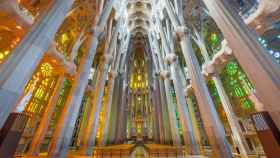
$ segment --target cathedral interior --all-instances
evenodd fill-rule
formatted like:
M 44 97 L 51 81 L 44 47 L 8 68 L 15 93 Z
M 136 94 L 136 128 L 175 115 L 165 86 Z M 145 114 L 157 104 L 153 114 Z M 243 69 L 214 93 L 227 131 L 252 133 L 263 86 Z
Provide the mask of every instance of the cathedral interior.
M 280 0 L 0 0 L 0 158 L 213 158 L 280 158 L 280 4 Z

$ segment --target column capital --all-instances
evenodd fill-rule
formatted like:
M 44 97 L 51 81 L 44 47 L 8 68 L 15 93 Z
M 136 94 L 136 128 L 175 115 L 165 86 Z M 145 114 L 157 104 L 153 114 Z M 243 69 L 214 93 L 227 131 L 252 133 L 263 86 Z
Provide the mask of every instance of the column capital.
M 202 65 L 202 74 L 206 76 L 212 76 L 216 74 L 217 72 L 216 68 L 214 64 L 215 63 L 209 62 L 205 63 Z
M 100 37 L 98 36 L 102 33 L 103 29 L 99 26 L 96 26 L 92 27 L 89 31 L 89 33 L 95 37 Z
M 179 26 L 175 28 L 175 34 L 178 40 L 181 41 L 184 36 L 191 34 L 191 30 L 188 28 L 184 26 Z
M 109 74 L 110 74 L 110 77 L 114 78 L 118 75 L 118 71 L 114 70 L 111 70 Z
M 165 60 L 169 65 L 174 64 L 176 63 L 177 59 L 177 55 L 174 53 L 170 53 L 172 54 L 167 54 L 165 58 Z
M 189 84 L 185 87 L 184 92 L 186 94 L 186 98 L 187 96 L 188 98 L 193 90 L 193 88 L 191 84 Z
M 170 77 L 171 76 L 169 71 L 167 70 L 163 70 L 160 72 L 160 76 L 164 79 L 169 79 Z
M 86 90 L 86 94 L 89 96 L 95 93 L 94 92 L 95 87 L 91 85 L 87 85 Z
M 110 54 L 105 54 L 104 53 L 103 60 L 105 63 L 106 64 L 110 64 L 113 60 L 113 56 Z
M 156 77 L 161 75 L 159 71 L 155 71 L 155 73 L 154 73 Z
M 125 73 L 125 71 L 121 69 L 118 71 L 120 75 L 124 75 Z

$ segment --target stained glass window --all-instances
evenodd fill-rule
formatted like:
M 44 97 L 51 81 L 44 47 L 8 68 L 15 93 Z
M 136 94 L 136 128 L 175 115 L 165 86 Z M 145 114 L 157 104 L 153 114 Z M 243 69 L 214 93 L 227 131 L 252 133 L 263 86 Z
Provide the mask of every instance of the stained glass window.
M 28 121 L 21 139 L 22 140 L 18 147 L 18 151 L 21 152 L 25 152 L 25 150 L 27 150 L 28 145 L 32 138 L 32 136 L 36 130 L 40 122 L 40 118 L 42 115 L 49 102 L 51 97 L 53 94 L 55 87 L 57 83 L 58 75 L 53 72 L 53 67 L 50 63 L 46 62 L 40 64 L 37 70 L 33 75 L 32 79 L 30 80 L 25 88 L 25 90 L 24 94 L 27 95 L 31 90 L 32 92 L 32 96 L 26 105 L 24 112 L 30 115 L 30 119 Z
M 54 112 L 51 117 L 50 123 L 48 127 L 48 131 L 46 135 L 42 144 L 41 143 L 41 147 L 40 151 L 42 152 L 46 152 L 48 151 L 48 147 L 54 132 L 55 128 L 62 113 L 63 108 L 66 102 L 70 92 L 72 86 L 70 81 L 67 78 L 64 82 L 63 88 L 61 90 L 55 107 Z
M 236 114 L 240 116 L 242 116 L 249 112 L 249 113 L 254 111 L 253 104 L 249 97 L 250 94 L 254 88 L 253 86 L 242 69 L 236 61 L 230 61 L 225 67 L 221 74 L 221 78 L 225 89 L 231 101 Z

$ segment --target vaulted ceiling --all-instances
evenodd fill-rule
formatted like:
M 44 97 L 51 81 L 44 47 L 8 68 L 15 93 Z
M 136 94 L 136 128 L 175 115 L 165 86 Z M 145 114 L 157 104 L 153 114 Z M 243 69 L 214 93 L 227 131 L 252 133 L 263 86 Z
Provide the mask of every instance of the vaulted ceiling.
M 150 26 L 150 18 L 152 7 L 151 9 L 151 4 L 150 0 L 130 0 L 128 3 L 126 13 L 127 19 L 126 17 L 126 22 L 128 26 L 129 31 L 130 31 L 132 36 L 134 39 L 134 43 L 136 46 L 142 44 L 143 44 L 144 40 L 143 39 L 147 33 Z

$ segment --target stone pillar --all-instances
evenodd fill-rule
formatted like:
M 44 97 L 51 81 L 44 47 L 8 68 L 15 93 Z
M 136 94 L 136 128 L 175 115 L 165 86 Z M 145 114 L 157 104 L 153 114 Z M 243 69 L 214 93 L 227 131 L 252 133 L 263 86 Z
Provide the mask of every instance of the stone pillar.
M 172 48 L 175 49 L 171 46 L 175 45 L 173 43 L 173 39 L 169 40 L 168 42 L 167 39 L 163 31 L 163 27 L 162 27 L 160 22 L 158 18 L 157 21 L 158 26 L 159 24 L 159 31 L 162 41 L 162 45 L 166 54 L 168 54 L 166 57 L 166 61 L 170 64 L 171 76 L 173 81 L 174 87 L 176 94 L 177 105 L 179 113 L 180 120 L 182 125 L 184 139 L 185 143 L 190 150 L 189 153 L 192 154 L 198 154 L 199 150 L 193 134 L 192 125 L 188 110 L 186 103 L 184 91 L 185 90 L 180 87 L 184 87 L 183 82 L 180 75 L 180 68 L 176 66 L 178 66 L 177 59 L 176 55 L 171 52 L 173 52 Z M 168 45 L 170 42 L 170 46 Z
M 44 54 L 48 49 L 50 43 L 53 39 L 57 30 L 63 21 L 66 15 L 73 4 L 74 0 L 63 0 L 59 1 L 56 1 L 46 14 L 36 21 L 29 32 L 21 41 L 18 45 L 13 51 L 8 59 L 1 65 L 0 70 L 0 119 L 0 129 L 14 107 L 16 103 L 22 94 L 25 86 L 28 81 L 31 77 L 36 68 Z
M 32 141 L 27 154 L 29 156 L 38 156 L 40 152 L 40 149 L 42 141 L 43 141 L 49 126 L 50 121 L 55 109 L 55 107 L 57 103 L 57 101 L 60 95 L 60 93 L 64 85 L 65 77 L 63 74 L 59 76 L 56 87 L 55 87 L 53 96 L 51 98 L 44 112 L 39 125 L 32 139 Z
M 128 111 L 128 102 L 129 98 L 128 98 L 130 94 L 128 92 L 125 94 L 127 94 L 125 97 L 124 109 L 123 112 L 123 117 L 121 121 L 123 122 L 123 125 L 121 129 L 121 142 L 119 143 L 123 144 L 126 143 L 127 133 L 126 131 L 127 127 Z M 127 90 L 128 91 L 128 87 Z M 127 84 L 127 81 L 126 82 Z
M 114 89 L 115 78 L 117 74 L 113 69 L 109 75 L 109 85 L 108 83 L 109 91 L 108 98 L 107 98 L 105 110 L 105 117 L 104 126 L 102 134 L 103 134 L 101 138 L 102 139 L 101 141 L 101 145 L 106 145 L 106 141 L 107 139 L 109 126 L 110 124 L 109 125 L 110 120 L 111 112 L 112 101 Z
M 168 105 L 166 96 L 171 94 L 169 90 L 167 94 L 165 91 L 165 85 L 164 80 L 159 80 L 159 88 L 160 92 L 159 94 L 161 98 L 161 102 L 160 106 L 162 115 L 163 126 L 164 130 L 164 140 L 165 144 L 169 144 L 172 143 L 171 125 L 169 119 L 170 121 L 168 110 Z
M 170 54 L 166 56 L 166 59 L 170 65 L 171 75 L 173 81 L 174 87 L 176 93 L 177 105 L 179 113 L 179 115 L 182 125 L 184 139 L 185 143 L 190 150 L 189 151 L 190 154 L 198 154 L 199 152 L 198 146 L 196 141 L 195 140 L 194 134 L 193 132 L 191 119 L 189 114 L 189 110 L 188 110 L 185 98 L 184 89 L 181 88 L 184 87 L 182 83 L 183 83 L 180 75 L 178 71 L 180 68 L 178 67 L 177 58 L 175 54 Z
M 165 95 L 167 102 L 168 110 L 170 126 L 171 126 L 171 133 L 172 137 L 173 145 L 178 145 L 178 146 L 182 144 L 181 142 L 181 138 L 179 132 L 177 121 L 174 105 L 172 99 L 170 95 L 170 73 L 167 71 L 161 71 L 161 76 L 164 81 L 166 96 Z
M 120 102 L 120 97 L 122 92 L 121 83 L 122 76 L 120 73 L 116 78 L 116 84 L 114 88 L 112 104 L 112 113 L 110 117 L 110 129 L 108 133 L 109 137 L 109 143 L 111 144 L 115 142 L 117 133 L 118 121 L 117 123 L 118 113 L 118 106 Z M 125 58 L 125 54 L 127 54 L 128 47 L 127 49 L 127 47 L 129 43 L 129 38 L 127 38 L 127 40 L 121 46 L 120 50 L 116 56 L 118 56 L 117 57 L 114 64 L 112 69 L 116 70 L 114 71 L 119 71 L 120 66 L 122 63 L 120 62 L 123 62 L 122 58 Z
M 117 120 L 118 118 L 118 126 L 116 132 L 116 143 L 119 144 L 123 143 L 123 128 L 126 128 L 126 124 L 124 120 L 125 116 L 124 116 L 126 112 L 125 113 L 126 108 L 127 92 L 128 88 L 127 87 L 127 82 L 125 74 L 128 72 L 126 70 L 122 77 L 122 83 L 123 81 L 121 88 L 122 91 L 121 92 L 120 101 L 118 107 L 119 105 L 119 114 Z
M 216 73 L 212 78 L 212 79 L 214 82 L 221 100 L 223 107 L 223 108 L 225 112 L 232 132 L 232 136 L 234 144 L 239 148 L 240 153 L 242 157 L 247 158 L 249 158 L 248 157 L 247 148 L 248 150 L 247 143 L 245 142 L 245 138 L 240 127 L 239 122 L 238 124 L 238 119 L 235 114 L 233 110 L 232 106 L 224 88 L 222 84 L 222 82 L 220 78 Z
M 212 153 L 213 157 L 226 158 L 233 158 L 230 147 L 227 141 L 224 129 L 216 111 L 215 107 L 208 90 L 205 81 L 201 72 L 199 64 L 192 47 L 192 44 L 189 36 L 190 32 L 185 30 L 188 30 L 182 26 L 182 22 L 178 19 L 173 11 L 169 1 L 168 0 L 164 0 L 166 5 L 167 12 L 169 16 L 173 26 L 176 30 L 176 32 L 179 37 L 182 52 L 189 70 L 192 85 L 195 94 L 197 98 L 199 107 L 206 131 L 208 138 L 213 149 Z
M 132 137 L 130 136 L 132 136 L 131 132 L 132 128 L 132 107 L 135 103 L 134 94 L 132 91 L 128 92 L 132 94 L 130 94 L 131 96 L 131 103 L 129 104 L 128 111 L 128 115 L 127 124 L 129 124 L 129 126 L 127 126 L 128 137 L 129 141 Z
M 213 70 L 212 74 L 210 74 L 213 81 L 214 81 L 215 87 L 216 87 L 220 98 L 222 103 L 223 108 L 226 114 L 232 133 L 233 136 L 232 136 L 234 144 L 239 148 L 240 153 L 242 157 L 247 158 L 248 158 L 248 154 L 247 151 L 248 147 L 246 141 L 245 143 L 245 138 L 243 134 L 240 126 L 238 122 L 238 119 L 235 114 L 228 96 L 224 88 L 221 80 L 217 71 L 215 70 Z M 203 56 L 206 63 L 210 62 L 210 58 L 205 45 L 204 41 L 201 36 L 197 34 L 197 39 L 195 39 L 201 50 L 201 52 Z
M 104 89 L 106 81 L 106 78 L 108 74 L 109 65 L 111 64 L 113 58 L 111 54 L 112 54 L 116 46 L 118 34 L 119 31 L 122 23 L 122 19 L 120 18 L 119 17 L 117 25 L 116 23 L 116 28 L 113 34 L 113 36 L 108 43 L 109 43 L 106 48 L 105 50 L 106 54 L 104 55 L 104 59 L 105 59 L 103 63 L 101 63 L 101 67 L 100 69 L 101 75 L 97 82 L 94 99 L 93 100 L 93 107 L 90 112 L 89 120 L 87 126 L 85 130 L 85 134 L 81 141 L 81 152 L 82 154 L 91 155 L 92 153 L 92 149 L 95 143 L 95 140 L 98 128 L 99 115 L 102 107 L 102 100 L 104 93 Z M 104 24 L 102 26 L 106 24 L 104 22 Z
M 159 108 L 160 102 L 161 101 L 159 96 L 158 95 L 158 82 L 156 78 L 155 80 L 154 87 L 150 93 L 151 99 L 153 103 L 154 107 L 155 122 L 156 124 L 155 123 L 155 128 L 159 128 L 156 131 L 155 135 L 154 137 L 159 144 L 161 143 L 161 140 L 163 140 L 163 131 L 162 118 L 161 113 Z
M 280 108 L 279 104 L 280 92 L 280 68 L 278 64 L 272 60 L 272 58 L 257 41 L 257 36 L 251 32 L 239 15 L 237 15 L 226 0 L 204 0 L 205 4 L 209 10 L 209 13 L 213 18 L 223 33 L 233 51 L 233 53 L 239 63 L 256 89 L 256 93 L 258 97 L 265 106 L 266 111 L 268 111 L 276 124 L 280 129 Z
M 155 103 L 153 103 L 152 112 L 153 127 L 153 138 L 152 138 L 154 142 L 159 144 L 159 129 L 160 131 L 159 126 L 158 122 L 159 122 L 155 108 Z
M 163 122 L 162 117 L 162 113 L 160 109 L 160 104 L 162 104 L 164 97 L 163 99 L 163 95 L 160 95 L 159 88 L 159 83 L 161 79 L 159 75 L 160 75 L 159 65 L 158 62 L 159 62 L 157 58 L 156 53 L 158 47 L 156 47 L 152 44 L 158 44 L 154 42 L 152 38 L 152 33 L 149 33 L 148 36 L 152 52 L 152 59 L 155 66 L 155 76 L 154 85 L 152 91 L 150 92 L 151 98 L 155 107 L 155 128 L 159 128 L 156 130 L 158 135 L 154 136 L 158 141 L 158 143 L 161 143 L 164 138 Z M 157 115 L 159 116 L 156 116 Z
M 76 120 L 76 125 L 79 126 L 78 134 L 76 138 L 77 142 L 76 144 L 79 148 L 80 146 L 80 141 L 83 137 L 86 129 L 87 129 L 87 124 L 91 109 L 93 108 L 92 101 L 94 96 L 95 88 L 93 85 L 93 84 L 89 85 L 88 85 L 83 97 L 82 104 L 79 112 L 79 116 L 77 117 L 81 117 L 81 121 L 79 124 Z M 100 74 L 96 72 L 95 72 L 96 79 L 98 75 Z M 96 83 L 96 80 L 93 80 L 92 83 Z M 73 136 L 74 138 L 74 135 Z
M 197 144 L 198 145 L 200 150 L 200 154 L 204 155 L 204 152 L 201 139 L 201 134 L 199 129 L 198 122 L 197 120 L 195 111 L 193 101 L 188 95 L 186 95 L 187 103 L 190 116 L 192 123 L 194 136 Z
M 131 126 L 131 110 L 130 109 L 133 103 L 133 93 L 131 92 L 130 91 L 131 95 L 130 93 L 131 96 L 131 100 L 129 101 L 131 101 L 128 105 L 128 110 L 127 108 L 128 113 L 127 111 L 128 115 L 127 113 L 128 116 L 126 122 L 127 120 L 127 128 L 126 126 L 127 130 L 127 139 L 130 140 L 131 138 L 131 132 L 130 134 Z
M 101 145 L 106 145 L 106 141 L 108 137 L 109 136 L 109 142 L 112 143 L 112 139 L 115 139 L 111 137 L 112 136 L 114 136 L 108 131 L 109 129 L 109 125 L 111 125 L 111 130 L 114 130 L 115 128 L 113 124 L 110 124 L 110 119 L 113 119 L 110 117 L 112 117 L 117 116 L 114 114 L 111 116 L 111 111 L 116 109 L 112 109 L 112 104 L 116 105 L 115 104 L 115 100 L 116 100 L 113 96 L 113 94 L 117 93 L 115 91 L 115 83 L 116 75 L 118 75 L 118 70 L 121 58 L 122 51 L 127 51 L 126 49 L 127 41 L 124 41 L 119 48 L 119 51 L 116 51 L 116 54 L 114 54 L 114 62 L 112 65 L 112 69 L 110 74 L 109 85 L 109 93 L 106 105 L 105 113 L 107 116 L 106 118 L 105 116 L 104 126 L 101 139 Z M 116 43 L 118 33 L 115 33 L 113 36 L 113 43 Z M 120 28 L 121 20 L 119 20 L 117 25 L 116 30 L 119 30 Z M 115 45 L 113 48 L 108 51 L 113 51 L 116 47 Z M 109 135 L 110 134 L 110 137 Z
M 214 157 L 227 158 L 232 158 L 231 150 L 226 138 L 225 132 L 222 124 L 219 118 L 210 94 L 208 90 L 199 65 L 197 59 L 193 50 L 191 41 L 189 37 L 189 32 L 186 32 L 186 29 L 176 29 L 180 39 L 180 43 L 185 60 L 189 71 L 192 85 L 195 94 L 197 98 L 199 107 L 205 127 L 208 138 L 213 149 L 213 153 Z
M 154 42 L 153 53 L 153 59 L 156 61 L 154 61 L 159 68 L 156 68 L 161 70 L 161 73 L 160 73 L 164 83 L 165 97 L 166 97 L 168 112 L 169 117 L 169 121 L 171 128 L 171 132 L 172 140 L 174 145 L 179 145 L 181 144 L 181 140 L 178 127 L 176 117 L 175 110 L 170 94 L 170 73 L 167 72 L 169 71 L 164 71 L 164 64 L 163 59 L 158 56 L 160 51 L 159 48 L 158 43 L 157 41 L 152 39 L 151 34 L 149 37 L 149 40 Z
M 104 89 L 106 81 L 106 78 L 108 74 L 109 63 L 110 64 L 112 60 L 112 56 L 108 54 L 104 56 L 106 57 L 105 58 L 104 62 L 100 65 L 101 67 L 100 69 L 101 73 L 100 77 L 97 81 L 96 84 L 95 95 L 93 99 L 93 107 L 90 112 L 90 114 L 88 120 L 87 127 L 85 131 L 84 136 L 81 141 L 81 154 L 91 155 L 92 153 L 92 149 L 95 144 L 95 140 L 98 128 L 98 124 L 100 112 L 102 107 L 102 100 L 104 93 Z
M 164 127 L 165 129 L 164 123 L 162 110 L 161 105 L 164 104 L 164 100 L 163 102 L 164 96 L 160 94 L 163 94 L 159 92 L 162 90 L 160 89 L 159 84 L 160 81 L 158 80 L 156 80 L 155 87 L 156 87 L 153 95 L 156 105 L 155 106 L 156 114 L 158 115 L 157 119 L 158 117 L 159 129 L 159 143 L 164 144 L 165 142 L 164 143 L 165 137 L 165 132 Z
M 120 75 L 116 77 L 116 82 L 115 80 L 116 84 L 115 85 L 113 98 L 112 105 L 112 111 L 110 123 L 109 138 L 109 144 L 113 144 L 115 142 L 116 138 L 116 129 L 118 125 L 117 119 L 118 113 L 118 108 L 120 97 L 120 95 L 122 91 L 120 81 L 121 83 L 121 77 Z
M 93 31 L 93 36 L 91 40 L 91 44 L 89 49 L 89 53 L 85 57 L 82 62 L 78 73 L 76 77 L 74 82 L 73 87 L 70 93 L 70 96 L 64 108 L 61 116 L 59 120 L 51 142 L 48 157 L 52 158 L 55 157 L 65 157 L 67 153 L 70 142 L 72 138 L 73 132 L 74 127 L 75 129 L 75 123 L 77 118 L 84 92 L 88 83 L 88 79 L 90 74 L 90 71 L 99 41 L 98 38 L 106 23 L 110 14 L 115 0 L 110 0 L 107 4 L 104 10 L 102 10 L 100 17 L 97 17 L 97 24 Z
M 81 104 L 82 99 L 86 88 L 88 84 L 88 80 L 90 73 L 90 71 L 98 43 L 98 32 L 94 32 L 96 33 L 93 37 L 89 51 L 89 52 L 82 60 L 80 68 L 75 78 L 74 77 L 74 82 L 65 105 L 63 109 L 60 117 L 56 126 L 53 137 L 50 143 L 50 149 L 49 147 L 48 157 L 51 158 L 65 157 L 67 153 L 70 142 L 72 138 L 73 132 L 74 127 L 75 129 L 75 123 L 78 116 L 79 111 Z

